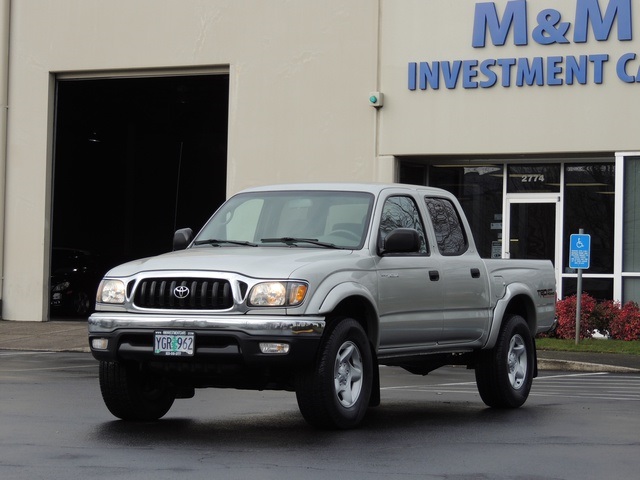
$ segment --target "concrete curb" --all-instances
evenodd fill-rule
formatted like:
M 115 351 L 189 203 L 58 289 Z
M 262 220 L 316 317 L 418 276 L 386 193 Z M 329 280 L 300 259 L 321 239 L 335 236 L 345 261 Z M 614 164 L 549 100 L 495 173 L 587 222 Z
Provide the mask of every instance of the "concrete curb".
M 596 373 L 600 372 L 613 373 L 640 373 L 640 369 L 635 368 L 611 365 L 582 362 L 565 360 L 547 359 L 538 358 L 538 370 L 555 370 L 570 371 L 589 372 Z

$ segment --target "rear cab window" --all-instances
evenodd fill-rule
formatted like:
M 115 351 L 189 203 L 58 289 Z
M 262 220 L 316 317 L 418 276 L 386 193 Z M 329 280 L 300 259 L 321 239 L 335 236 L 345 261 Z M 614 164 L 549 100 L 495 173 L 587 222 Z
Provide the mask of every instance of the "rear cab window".
M 455 256 L 464 254 L 468 248 L 468 242 L 459 213 L 453 204 L 449 199 L 438 197 L 425 197 L 425 202 L 436 236 L 436 240 L 440 254 L 444 256 Z

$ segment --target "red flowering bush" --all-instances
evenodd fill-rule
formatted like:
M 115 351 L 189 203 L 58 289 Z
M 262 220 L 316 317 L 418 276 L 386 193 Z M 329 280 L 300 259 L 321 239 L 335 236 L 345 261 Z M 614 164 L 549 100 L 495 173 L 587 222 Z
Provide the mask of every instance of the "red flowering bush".
M 612 339 L 629 341 L 640 340 L 640 306 L 634 302 L 629 302 L 622 306 L 620 302 L 609 300 L 598 303 L 594 298 L 583 292 L 581 299 L 580 339 L 590 338 L 596 329 L 603 334 L 609 334 Z M 563 339 L 575 339 L 576 302 L 577 296 L 573 295 L 556 302 L 556 312 L 558 319 L 558 326 L 554 336 Z
M 565 339 L 570 339 L 575 338 L 576 316 L 576 304 L 577 296 L 573 295 L 565 298 L 556 303 L 556 312 L 558 319 L 558 326 L 555 333 L 558 338 Z M 586 293 L 583 293 L 581 299 L 580 332 L 580 338 L 590 338 L 593 331 L 595 329 L 593 312 L 596 308 L 597 303 L 595 299 Z
M 636 302 L 627 302 L 620 310 L 618 315 L 612 319 L 609 325 L 609 331 L 612 339 L 623 340 L 627 341 L 640 340 L 640 308 Z

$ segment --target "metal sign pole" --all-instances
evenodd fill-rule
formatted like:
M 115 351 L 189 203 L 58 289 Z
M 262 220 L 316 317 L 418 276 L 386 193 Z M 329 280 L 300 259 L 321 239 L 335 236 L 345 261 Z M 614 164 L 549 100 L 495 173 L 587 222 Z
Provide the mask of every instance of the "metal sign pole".
M 570 251 L 569 268 L 577 270 L 576 328 L 575 337 L 576 346 L 579 342 L 581 310 L 582 290 L 582 279 L 583 269 L 588 269 L 590 266 L 590 257 L 591 235 L 584 235 L 584 229 L 580 228 L 578 234 L 572 234 L 570 238 Z
M 581 308 L 582 286 L 582 268 L 578 268 L 577 281 L 577 287 L 576 310 L 576 321 L 575 344 L 577 345 L 579 344 L 580 328 Z M 584 232 L 584 229 L 580 228 L 579 233 L 581 236 Z

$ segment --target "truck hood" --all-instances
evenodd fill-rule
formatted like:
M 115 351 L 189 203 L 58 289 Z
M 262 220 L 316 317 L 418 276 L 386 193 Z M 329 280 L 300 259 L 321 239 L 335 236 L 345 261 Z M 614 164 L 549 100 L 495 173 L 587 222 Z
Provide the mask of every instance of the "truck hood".
M 133 261 L 115 267 L 108 272 L 106 276 L 111 277 L 126 277 L 144 272 L 175 271 L 219 271 L 230 272 L 256 278 L 289 278 L 298 268 L 317 262 L 337 261 L 348 258 L 354 252 L 350 250 L 340 250 L 317 248 L 291 247 L 197 247 Z

